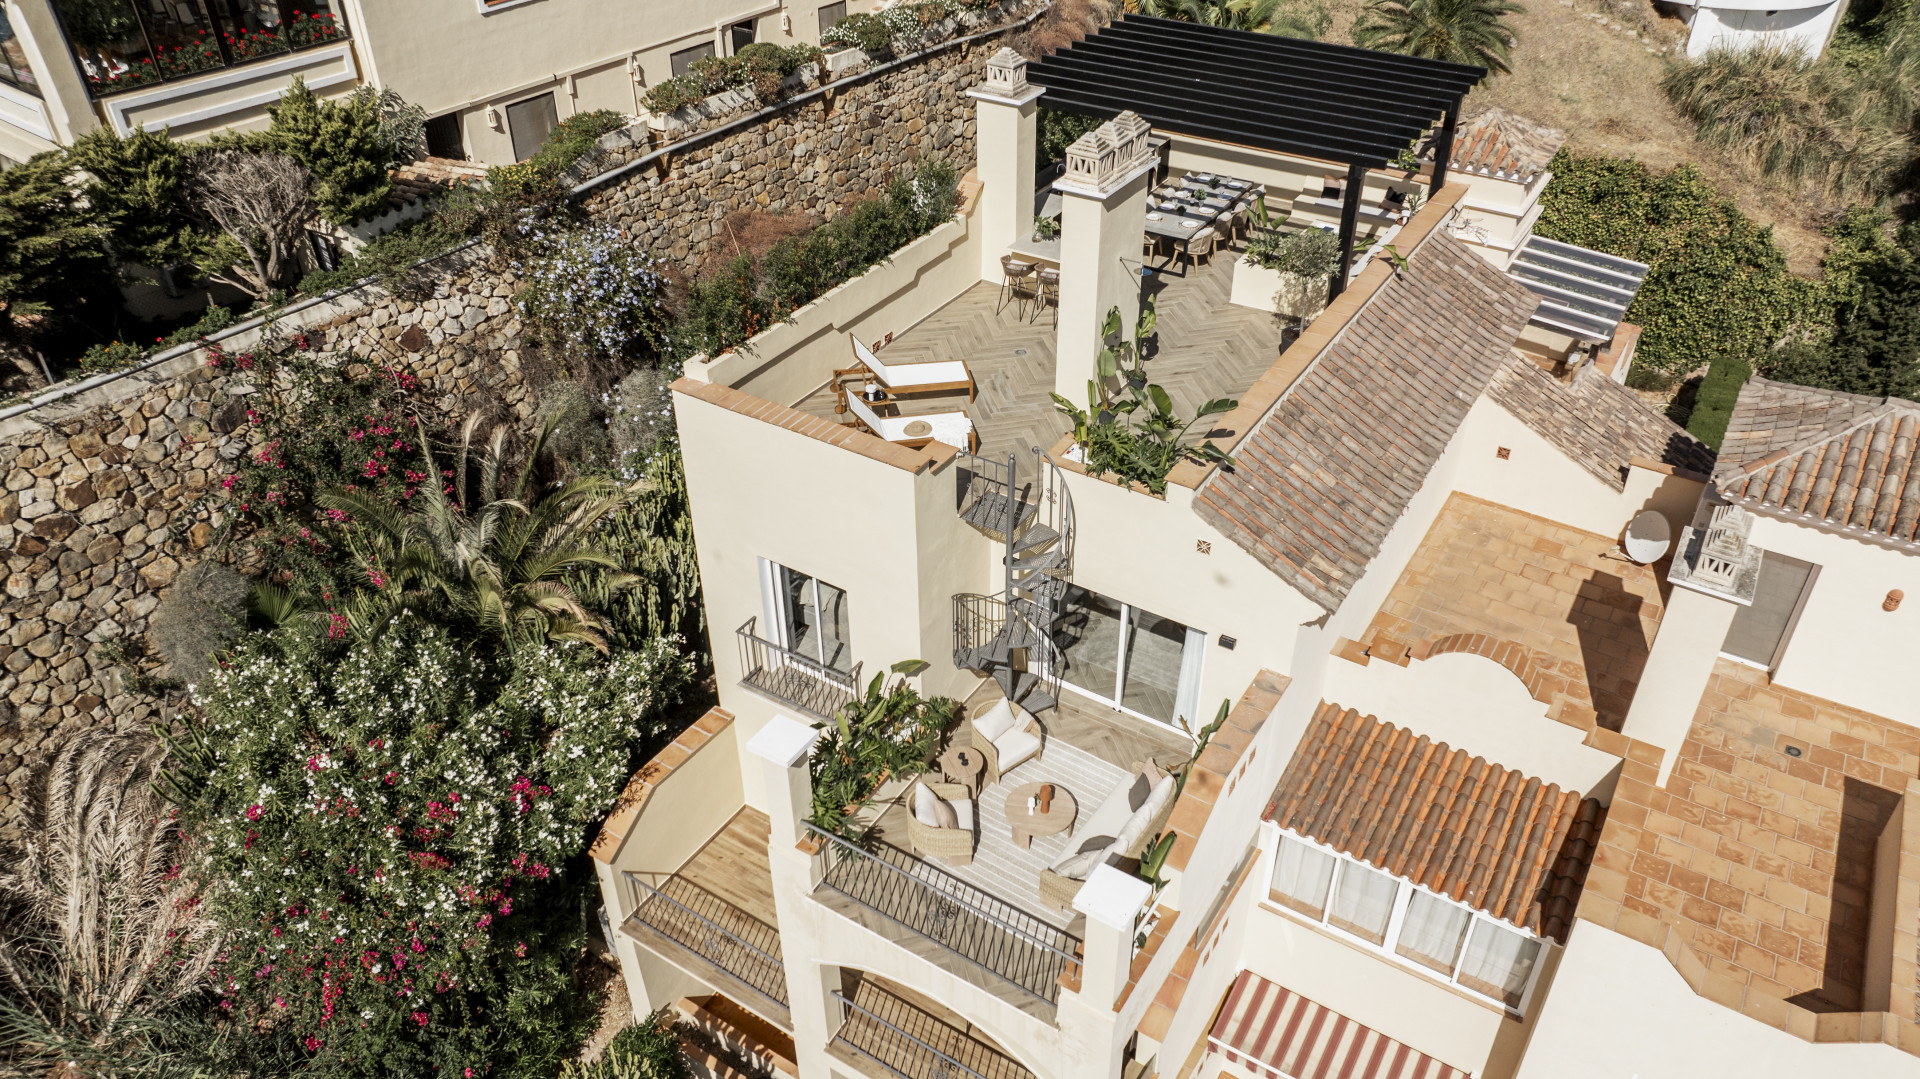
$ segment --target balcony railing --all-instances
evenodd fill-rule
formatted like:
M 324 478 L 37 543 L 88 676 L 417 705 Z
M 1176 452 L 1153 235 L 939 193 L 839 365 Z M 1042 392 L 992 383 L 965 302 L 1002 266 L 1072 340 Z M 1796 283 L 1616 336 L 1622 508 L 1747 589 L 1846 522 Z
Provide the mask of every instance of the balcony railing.
M 908 1002 L 863 981 L 852 999 L 836 991 L 833 995 L 841 1006 L 843 1019 L 833 1039 L 901 1079 L 1034 1079 L 1033 1073 L 1006 1055 Z
M 667 876 L 655 885 L 628 871 L 621 874 L 630 889 L 631 920 L 644 924 L 728 974 L 784 1009 L 790 1006 L 778 930 L 678 875 Z
M 861 664 L 855 663 L 849 671 L 840 671 L 802 654 L 760 637 L 756 633 L 757 618 L 749 618 L 736 632 L 740 652 L 742 683 L 820 719 L 831 720 L 841 708 L 859 697 Z
M 1050 1006 L 1058 1001 L 1060 973 L 1080 968 L 1079 938 L 905 852 L 880 842 L 871 851 L 809 824 L 808 832 L 820 845 L 819 857 L 825 862 L 820 885 L 917 934 Z

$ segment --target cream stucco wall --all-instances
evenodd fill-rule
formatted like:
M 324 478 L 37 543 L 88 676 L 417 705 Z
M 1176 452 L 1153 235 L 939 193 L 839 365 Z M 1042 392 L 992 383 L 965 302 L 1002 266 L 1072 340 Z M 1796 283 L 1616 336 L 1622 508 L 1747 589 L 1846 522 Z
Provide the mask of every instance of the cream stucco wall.
M 1852 1079 L 1920 1077 L 1920 1059 L 1885 1045 L 1810 1042 L 1765 1025 L 1693 992 L 1662 952 L 1592 923 L 1578 922 L 1575 927 L 1518 1075 L 1520 1079 L 1698 1079 L 1723 1076 L 1744 1079 L 1807 1079 L 1814 1076 Z
M 1913 663 L 1913 643 L 1920 638 L 1920 556 L 1836 535 L 1770 517 L 1756 516 L 1749 542 L 1759 547 L 1813 563 L 1821 567 L 1774 676 L 1781 684 L 1909 724 L 1920 724 L 1920 668 Z M 1882 611 L 1882 602 L 1891 589 L 1902 589 L 1908 598 L 1896 612 Z
M 643 808 L 628 829 L 625 841 L 610 860 L 617 870 L 642 874 L 675 872 L 730 821 L 745 803 L 736 723 L 727 726 L 695 750 L 655 787 Z
M 1326 699 L 1498 763 L 1564 789 L 1610 799 L 1611 782 L 1621 759 L 1582 744 L 1585 731 L 1547 718 L 1547 705 L 1531 697 L 1518 677 L 1495 661 L 1469 653 L 1447 653 L 1403 666 L 1381 661 L 1363 665 L 1336 659 L 1327 664 Z

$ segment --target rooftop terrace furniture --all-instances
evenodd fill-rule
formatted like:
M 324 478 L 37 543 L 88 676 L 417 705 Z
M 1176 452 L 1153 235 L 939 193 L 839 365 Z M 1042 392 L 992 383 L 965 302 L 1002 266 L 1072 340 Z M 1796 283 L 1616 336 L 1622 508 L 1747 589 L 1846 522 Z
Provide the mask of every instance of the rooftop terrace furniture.
M 878 382 L 895 396 L 929 393 L 965 391 L 970 401 L 975 398 L 977 389 L 971 373 L 964 361 L 957 360 L 928 363 L 890 365 L 883 362 L 850 332 L 849 337 L 856 363 L 854 367 L 834 371 L 834 381 L 853 375 L 864 375 Z
M 1024 309 L 1024 303 L 1032 297 L 1031 286 L 1037 266 L 1033 263 L 1024 261 L 1007 254 L 1001 258 L 1003 277 L 1000 299 L 995 309 L 997 313 L 1005 307 L 1009 299 L 1015 303 L 1017 317 Z
M 911 794 L 907 823 L 909 840 L 914 852 L 924 857 L 939 858 L 950 865 L 963 866 L 971 864 L 973 858 L 975 813 L 971 792 L 963 784 L 923 781 L 917 782 Z
M 985 785 L 991 785 L 998 782 L 1005 773 L 1030 760 L 1038 760 L 1043 747 L 1043 738 L 1034 717 L 1023 709 L 1002 698 L 980 715 L 968 719 L 968 738 L 971 745 L 982 752 L 987 759 Z
M 1176 779 L 1150 762 L 1136 762 L 1127 781 L 1119 785 L 1091 816 L 1083 818 L 1069 838 L 1066 855 L 1040 874 L 1039 889 L 1042 900 L 1062 911 L 1069 909 L 1084 880 L 1102 863 L 1135 870 L 1147 844 L 1163 829 L 1173 810 Z
M 937 412 L 913 416 L 880 417 L 857 392 L 845 394 L 845 400 L 859 427 L 889 441 L 913 449 L 922 448 L 936 441 L 959 449 L 978 450 L 978 437 L 971 420 L 964 411 Z
M 1052 306 L 1055 312 L 1054 317 L 1057 326 L 1060 272 L 1057 267 L 1041 267 L 1038 273 L 1038 286 L 1035 299 L 1036 306 L 1033 317 L 1037 319 L 1038 310 L 1043 307 Z

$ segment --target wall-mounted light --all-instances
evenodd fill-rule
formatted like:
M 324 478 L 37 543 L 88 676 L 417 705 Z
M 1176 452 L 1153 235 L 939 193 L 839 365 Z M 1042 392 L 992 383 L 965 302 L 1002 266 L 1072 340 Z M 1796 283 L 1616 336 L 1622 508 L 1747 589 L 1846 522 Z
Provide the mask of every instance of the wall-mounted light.
M 489 127 L 497 131 L 501 130 L 501 118 L 499 113 L 493 104 L 490 103 L 485 106 L 484 114 L 485 120 Z
M 781 31 L 785 34 L 791 34 L 792 28 L 792 19 L 791 14 L 783 11 L 780 16 L 780 25 Z

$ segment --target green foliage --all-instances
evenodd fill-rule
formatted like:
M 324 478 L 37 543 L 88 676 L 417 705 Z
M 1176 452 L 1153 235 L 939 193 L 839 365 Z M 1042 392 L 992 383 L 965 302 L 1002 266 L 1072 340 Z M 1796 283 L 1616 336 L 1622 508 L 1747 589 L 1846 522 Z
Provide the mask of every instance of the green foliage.
M 1095 129 L 1104 121 L 1098 117 L 1049 109 L 1043 106 L 1039 109 L 1037 142 L 1038 158 L 1042 163 L 1063 161 L 1067 147 L 1081 136 Z
M 1088 408 L 1081 409 L 1059 393 L 1051 394 L 1058 410 L 1072 422 L 1074 440 L 1083 452 L 1086 470 L 1096 478 L 1114 472 L 1124 483 L 1138 483 L 1157 496 L 1165 493 L 1168 474 L 1183 459 L 1206 464 L 1233 464 L 1233 459 L 1208 440 L 1196 446 L 1185 442 L 1190 429 L 1205 418 L 1229 412 L 1239 404 L 1235 399 L 1213 399 L 1202 405 L 1191 419 L 1180 420 L 1165 389 L 1148 381 L 1135 343 L 1121 340 L 1121 318 L 1116 307 L 1107 316 L 1100 333 L 1108 343 L 1096 359 L 1096 377 L 1088 382 Z M 1152 307 L 1147 306 L 1136 329 L 1136 342 L 1152 330 Z M 1108 384 L 1117 382 L 1121 395 L 1116 398 Z
M 958 703 L 945 697 L 924 698 L 905 680 L 906 673 L 924 667 L 923 661 L 909 660 L 894 664 L 889 672 L 873 676 L 861 698 L 843 707 L 832 722 L 815 725 L 822 730 L 809 759 L 813 785 L 812 823 L 826 831 L 841 832 L 850 810 L 865 804 L 875 790 L 888 779 L 922 772 L 938 744 L 941 733 L 953 723 Z
M 785 81 L 808 64 L 823 63 L 823 54 L 815 47 L 804 43 L 786 47 L 764 42 L 756 42 L 742 48 L 732 56 L 710 56 L 701 58 L 689 66 L 688 74 L 666 80 L 650 89 L 642 102 L 654 113 L 668 113 L 730 89 L 750 89 L 761 103 L 770 104 L 786 98 L 792 92 Z
M 90 177 L 84 187 L 87 200 L 111 226 L 113 249 L 121 258 L 158 268 L 199 261 L 208 255 L 209 236 L 180 211 L 183 180 L 191 151 L 164 131 L 154 132 L 139 126 L 124 138 L 105 125 L 76 140 L 69 153 L 70 161 Z
M 656 637 L 675 635 L 697 648 L 707 640 L 689 501 L 681 455 L 677 447 L 671 447 L 640 462 L 626 462 L 627 477 L 636 481 L 633 495 L 595 532 L 594 543 L 616 563 L 608 569 L 588 569 L 576 574 L 574 587 L 585 607 L 602 613 L 609 625 L 609 636 L 616 644 L 635 645 Z M 615 588 L 615 573 L 633 578 L 630 585 Z
M 779 241 L 757 265 L 749 255 L 738 256 L 691 286 L 685 308 L 674 334 L 674 347 L 682 358 L 698 354 L 715 356 L 739 346 L 786 315 L 844 281 L 857 276 L 951 218 L 957 205 L 957 175 L 952 165 L 938 158 L 920 162 L 911 175 L 895 178 L 882 198 L 863 201 L 824 225 Z
M 865 13 L 853 13 L 843 17 L 821 36 L 822 44 L 856 47 L 874 56 L 886 55 L 890 50 L 890 35 L 886 24 L 876 15 Z
M 1761 359 L 1760 370 L 1769 378 L 1861 394 L 1920 398 L 1920 267 L 1911 249 L 1887 244 L 1882 229 L 1883 215 L 1857 210 L 1833 230 L 1836 241 L 1826 261 L 1827 276 L 1839 313 L 1831 341 L 1797 341 Z
M 444 254 L 471 238 L 443 214 L 431 213 L 417 221 L 409 222 L 368 242 L 358 251 L 339 261 L 334 270 L 316 270 L 303 277 L 298 287 L 301 293 L 312 296 L 349 287 L 368 277 L 390 291 L 403 292 L 413 287 L 418 273 L 417 264 Z
M 1313 40 L 1321 39 L 1331 25 L 1331 16 L 1322 4 L 1295 0 L 1140 0 L 1139 10 L 1144 14 L 1226 28 Z
M 443 630 L 408 618 L 376 640 L 355 642 L 284 630 L 243 642 L 197 695 L 204 719 L 177 747 L 168 790 L 206 851 L 208 878 L 223 882 L 207 902 L 233 938 L 213 976 L 236 1018 L 289 1032 L 303 1043 L 316 1073 L 332 1076 L 552 1076 L 580 1022 L 570 977 L 582 934 L 581 896 L 594 882 L 577 859 L 645 746 L 665 733 L 661 710 L 674 701 L 692 673 L 669 639 L 607 659 L 580 645 L 525 650 L 507 667 L 497 666 Z
M 156 339 L 150 347 L 117 340 L 104 345 L 92 345 L 80 358 L 79 367 L 89 374 L 105 373 L 132 366 L 151 354 L 203 339 L 235 323 L 239 318 L 231 308 L 213 306 L 196 322 Z
M 1485 67 L 1493 73 L 1508 73 L 1511 50 L 1517 39 L 1504 16 L 1525 13 L 1525 7 L 1510 0 L 1370 0 L 1352 35 L 1355 45 L 1426 58 Z
M 560 1079 L 689 1079 L 692 1074 L 681 1046 L 678 1025 L 672 1012 L 664 1007 L 620 1031 L 614 1036 L 599 1059 L 589 1065 L 570 1061 L 563 1065 Z
M 707 96 L 699 81 L 689 76 L 674 76 L 651 85 L 642 96 L 642 105 L 653 115 L 667 115 L 697 104 Z
M 1837 59 L 1814 60 L 1796 46 L 1763 44 L 1758 47 L 1714 50 L 1695 60 L 1673 65 L 1661 85 L 1681 115 L 1696 124 L 1699 140 L 1753 164 L 1762 175 L 1816 186 L 1838 195 L 1886 195 L 1915 156 L 1911 131 L 1916 83 L 1891 75 L 1883 65 L 1858 70 Z
M 608 225 L 591 225 L 567 231 L 542 232 L 530 242 L 531 256 L 515 264 L 524 279 L 515 302 L 534 335 L 554 346 L 561 354 L 578 353 L 613 359 L 626 358 L 638 345 L 656 349 L 665 344 L 668 315 L 661 298 L 665 282 L 658 263 L 617 229 Z
M 1246 257 L 1263 268 L 1289 273 L 1313 280 L 1329 278 L 1338 268 L 1340 250 L 1337 235 L 1318 228 L 1308 227 L 1284 234 L 1265 233 L 1254 236 L 1246 246 Z
M 1043 217 L 1035 217 L 1033 223 L 1033 235 L 1039 239 L 1054 239 L 1059 237 L 1061 229 L 1059 220 L 1055 218 Z
M 393 182 L 387 169 L 395 151 L 383 139 L 381 111 L 377 97 L 356 94 L 339 103 L 318 98 L 298 75 L 278 103 L 266 107 L 272 121 L 262 140 L 267 146 L 306 165 L 311 172 L 313 203 L 328 220 L 344 226 L 385 213 Z
M 1542 196 L 1537 235 L 1648 263 L 1649 273 L 1625 319 L 1643 327 L 1636 362 L 1680 376 L 1727 356 L 1752 363 L 1808 316 L 1819 320 L 1818 285 L 1792 276 L 1769 228 L 1756 225 L 1689 165 L 1658 174 L 1639 161 L 1561 151 L 1550 165 L 1555 177 Z
M 82 199 L 68 181 L 72 168 L 62 151 L 48 151 L 0 173 L 0 340 L 21 329 L 22 317 L 71 313 L 77 298 L 96 293 L 111 276 L 104 250 L 111 223 Z

